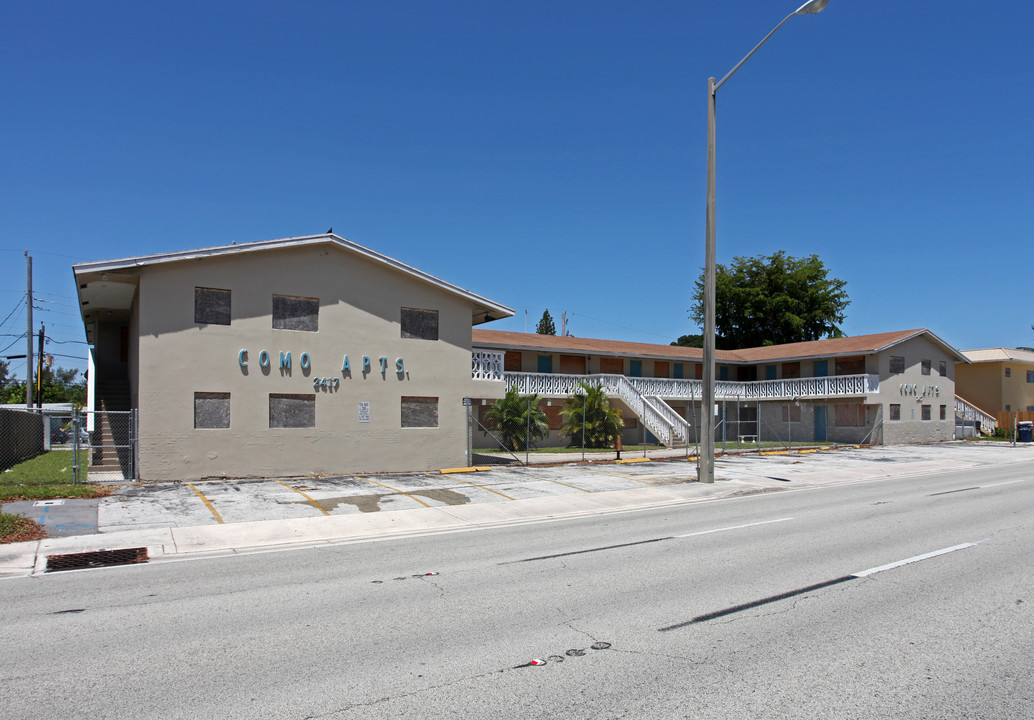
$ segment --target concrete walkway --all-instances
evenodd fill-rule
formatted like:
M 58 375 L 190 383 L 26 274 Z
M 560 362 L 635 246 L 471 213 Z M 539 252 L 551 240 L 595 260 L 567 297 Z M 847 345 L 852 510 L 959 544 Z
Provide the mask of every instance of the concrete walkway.
M 632 462 L 578 463 L 568 454 L 559 455 L 557 466 L 496 466 L 479 472 L 376 475 L 125 485 L 110 497 L 96 501 L 96 532 L 0 546 L 0 578 L 45 573 L 49 556 L 146 547 L 148 561 L 361 541 L 663 507 L 771 491 L 807 488 L 1034 460 L 1034 445 L 1013 447 L 1002 443 L 959 443 L 922 446 L 854 447 L 718 457 L 715 484 L 697 484 L 695 464 L 682 457 L 662 459 L 627 457 Z M 90 527 L 89 520 L 80 518 L 80 527 Z

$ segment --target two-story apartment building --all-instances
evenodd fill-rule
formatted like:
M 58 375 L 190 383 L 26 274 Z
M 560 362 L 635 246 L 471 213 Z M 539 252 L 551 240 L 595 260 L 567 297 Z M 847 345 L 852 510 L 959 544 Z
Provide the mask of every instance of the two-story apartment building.
M 1024 349 L 999 347 L 963 351 L 969 363 L 957 367 L 957 394 L 992 415 L 1011 412 L 1034 412 L 1034 351 Z
M 332 234 L 326 234 L 80 264 L 73 266 L 90 352 L 89 382 L 92 408 L 138 411 L 136 474 L 146 480 L 186 480 L 214 476 L 279 476 L 346 472 L 432 469 L 463 462 L 466 442 L 465 397 L 503 395 L 502 383 L 478 383 L 471 375 L 471 326 L 514 314 L 511 309 Z
M 953 439 L 955 431 L 954 375 L 956 363 L 966 359 L 928 329 L 919 329 L 845 338 L 716 352 L 716 386 L 718 437 L 731 432 L 737 439 L 830 442 L 933 442 Z M 560 443 L 560 406 L 581 381 L 602 384 L 621 409 L 626 422 L 625 442 L 634 442 L 644 435 L 640 422 L 663 444 L 695 443 L 701 418 L 702 349 L 476 329 L 472 332 L 475 352 L 500 354 L 505 385 L 542 396 L 552 435 L 545 443 Z M 484 398 L 480 404 L 484 409 L 491 403 Z

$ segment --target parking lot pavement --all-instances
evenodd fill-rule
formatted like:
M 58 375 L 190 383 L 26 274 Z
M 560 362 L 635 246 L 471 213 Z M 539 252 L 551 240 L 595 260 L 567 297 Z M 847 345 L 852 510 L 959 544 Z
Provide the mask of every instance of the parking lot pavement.
M 547 466 L 493 466 L 486 471 L 452 474 L 429 473 L 381 474 L 251 480 L 218 480 L 178 483 L 126 485 L 98 504 L 97 531 L 103 533 L 127 529 L 182 527 L 376 513 L 390 511 L 481 505 L 543 498 L 587 495 L 643 488 L 667 489 L 669 495 L 709 497 L 782 488 L 856 481 L 896 475 L 954 469 L 1034 458 L 1030 447 L 966 443 L 954 443 L 929 446 L 849 447 L 780 454 L 748 454 L 720 456 L 716 461 L 716 485 L 708 490 L 695 483 L 696 465 L 682 457 L 630 463 L 566 463 Z

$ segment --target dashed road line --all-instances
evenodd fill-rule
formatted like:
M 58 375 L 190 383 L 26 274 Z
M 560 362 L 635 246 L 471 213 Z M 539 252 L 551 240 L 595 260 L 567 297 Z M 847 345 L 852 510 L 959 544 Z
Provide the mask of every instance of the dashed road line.
M 660 628 L 659 632 L 666 632 L 705 622 L 805 594 L 822 589 L 865 577 L 913 563 L 976 546 L 984 540 L 964 543 L 908 558 L 818 583 L 697 616 L 689 620 Z

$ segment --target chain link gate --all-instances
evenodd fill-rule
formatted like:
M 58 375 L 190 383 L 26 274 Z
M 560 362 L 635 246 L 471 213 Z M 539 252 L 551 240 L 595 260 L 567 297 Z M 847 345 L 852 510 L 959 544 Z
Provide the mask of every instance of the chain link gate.
M 137 410 L 115 411 L 91 411 L 83 410 L 76 416 L 75 451 L 76 462 L 73 467 L 76 481 L 83 481 L 79 478 L 87 476 L 94 482 L 115 482 L 138 479 L 137 459 L 138 455 Z

